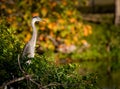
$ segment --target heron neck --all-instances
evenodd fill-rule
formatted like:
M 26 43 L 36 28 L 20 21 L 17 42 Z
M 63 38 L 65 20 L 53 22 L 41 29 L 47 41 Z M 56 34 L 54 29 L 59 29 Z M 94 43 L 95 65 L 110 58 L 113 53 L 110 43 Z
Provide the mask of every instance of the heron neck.
M 33 43 L 35 44 L 36 43 L 37 35 L 37 31 L 35 25 L 35 23 L 32 23 L 33 32 L 32 35 L 31 41 L 35 42 Z

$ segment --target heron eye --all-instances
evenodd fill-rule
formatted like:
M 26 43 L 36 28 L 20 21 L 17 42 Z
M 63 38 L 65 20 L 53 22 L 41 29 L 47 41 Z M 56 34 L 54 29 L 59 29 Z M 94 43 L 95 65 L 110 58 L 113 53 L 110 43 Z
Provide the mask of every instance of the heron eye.
M 38 20 L 36 23 L 37 24 L 39 24 Z

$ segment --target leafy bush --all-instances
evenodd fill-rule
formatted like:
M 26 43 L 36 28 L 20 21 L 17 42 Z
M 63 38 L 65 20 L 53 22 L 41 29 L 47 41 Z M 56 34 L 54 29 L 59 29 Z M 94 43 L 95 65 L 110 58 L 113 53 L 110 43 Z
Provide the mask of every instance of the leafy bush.
M 97 84 L 97 75 L 92 73 L 93 74 L 89 74 L 84 76 L 79 75 L 77 71 L 75 71 L 76 67 L 77 67 L 76 64 L 70 64 L 58 66 L 55 66 L 54 63 L 47 60 L 45 59 L 47 59 L 44 55 L 42 56 L 36 56 L 33 60 L 32 58 L 32 63 L 28 66 L 25 68 L 28 73 L 33 75 L 33 80 L 37 82 L 37 83 L 41 85 L 42 88 L 57 89 L 84 89 L 88 88 L 89 89 L 98 89 Z M 25 85 L 28 87 L 26 88 L 30 87 L 36 89 L 39 86 L 37 86 L 31 82 L 31 83 L 29 82 L 31 86 L 29 86 L 29 84 Z
M 18 77 L 19 75 L 19 69 L 17 63 L 17 55 L 21 52 L 21 48 L 20 47 L 21 43 L 19 41 L 15 36 L 14 33 L 15 35 L 14 31 L 15 33 L 14 29 L 9 28 L 9 24 L 7 23 L 3 20 L 2 20 L 0 24 L 0 85 L 7 80 L 9 80 L 13 79 L 13 75 L 14 77 Z

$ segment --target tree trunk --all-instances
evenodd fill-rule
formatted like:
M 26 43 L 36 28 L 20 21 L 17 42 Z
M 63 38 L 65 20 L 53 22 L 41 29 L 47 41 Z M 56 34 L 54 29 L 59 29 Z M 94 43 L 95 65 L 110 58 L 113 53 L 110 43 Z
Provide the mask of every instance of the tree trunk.
M 115 25 L 119 25 L 120 23 L 120 0 L 115 0 Z

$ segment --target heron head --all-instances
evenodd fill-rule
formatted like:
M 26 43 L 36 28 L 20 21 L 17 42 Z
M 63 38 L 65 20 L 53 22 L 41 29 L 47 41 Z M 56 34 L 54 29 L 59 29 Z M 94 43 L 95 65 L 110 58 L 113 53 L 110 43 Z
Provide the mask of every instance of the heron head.
M 33 17 L 32 21 L 33 23 L 38 22 L 43 20 L 39 17 L 37 16 L 36 16 L 34 17 Z

